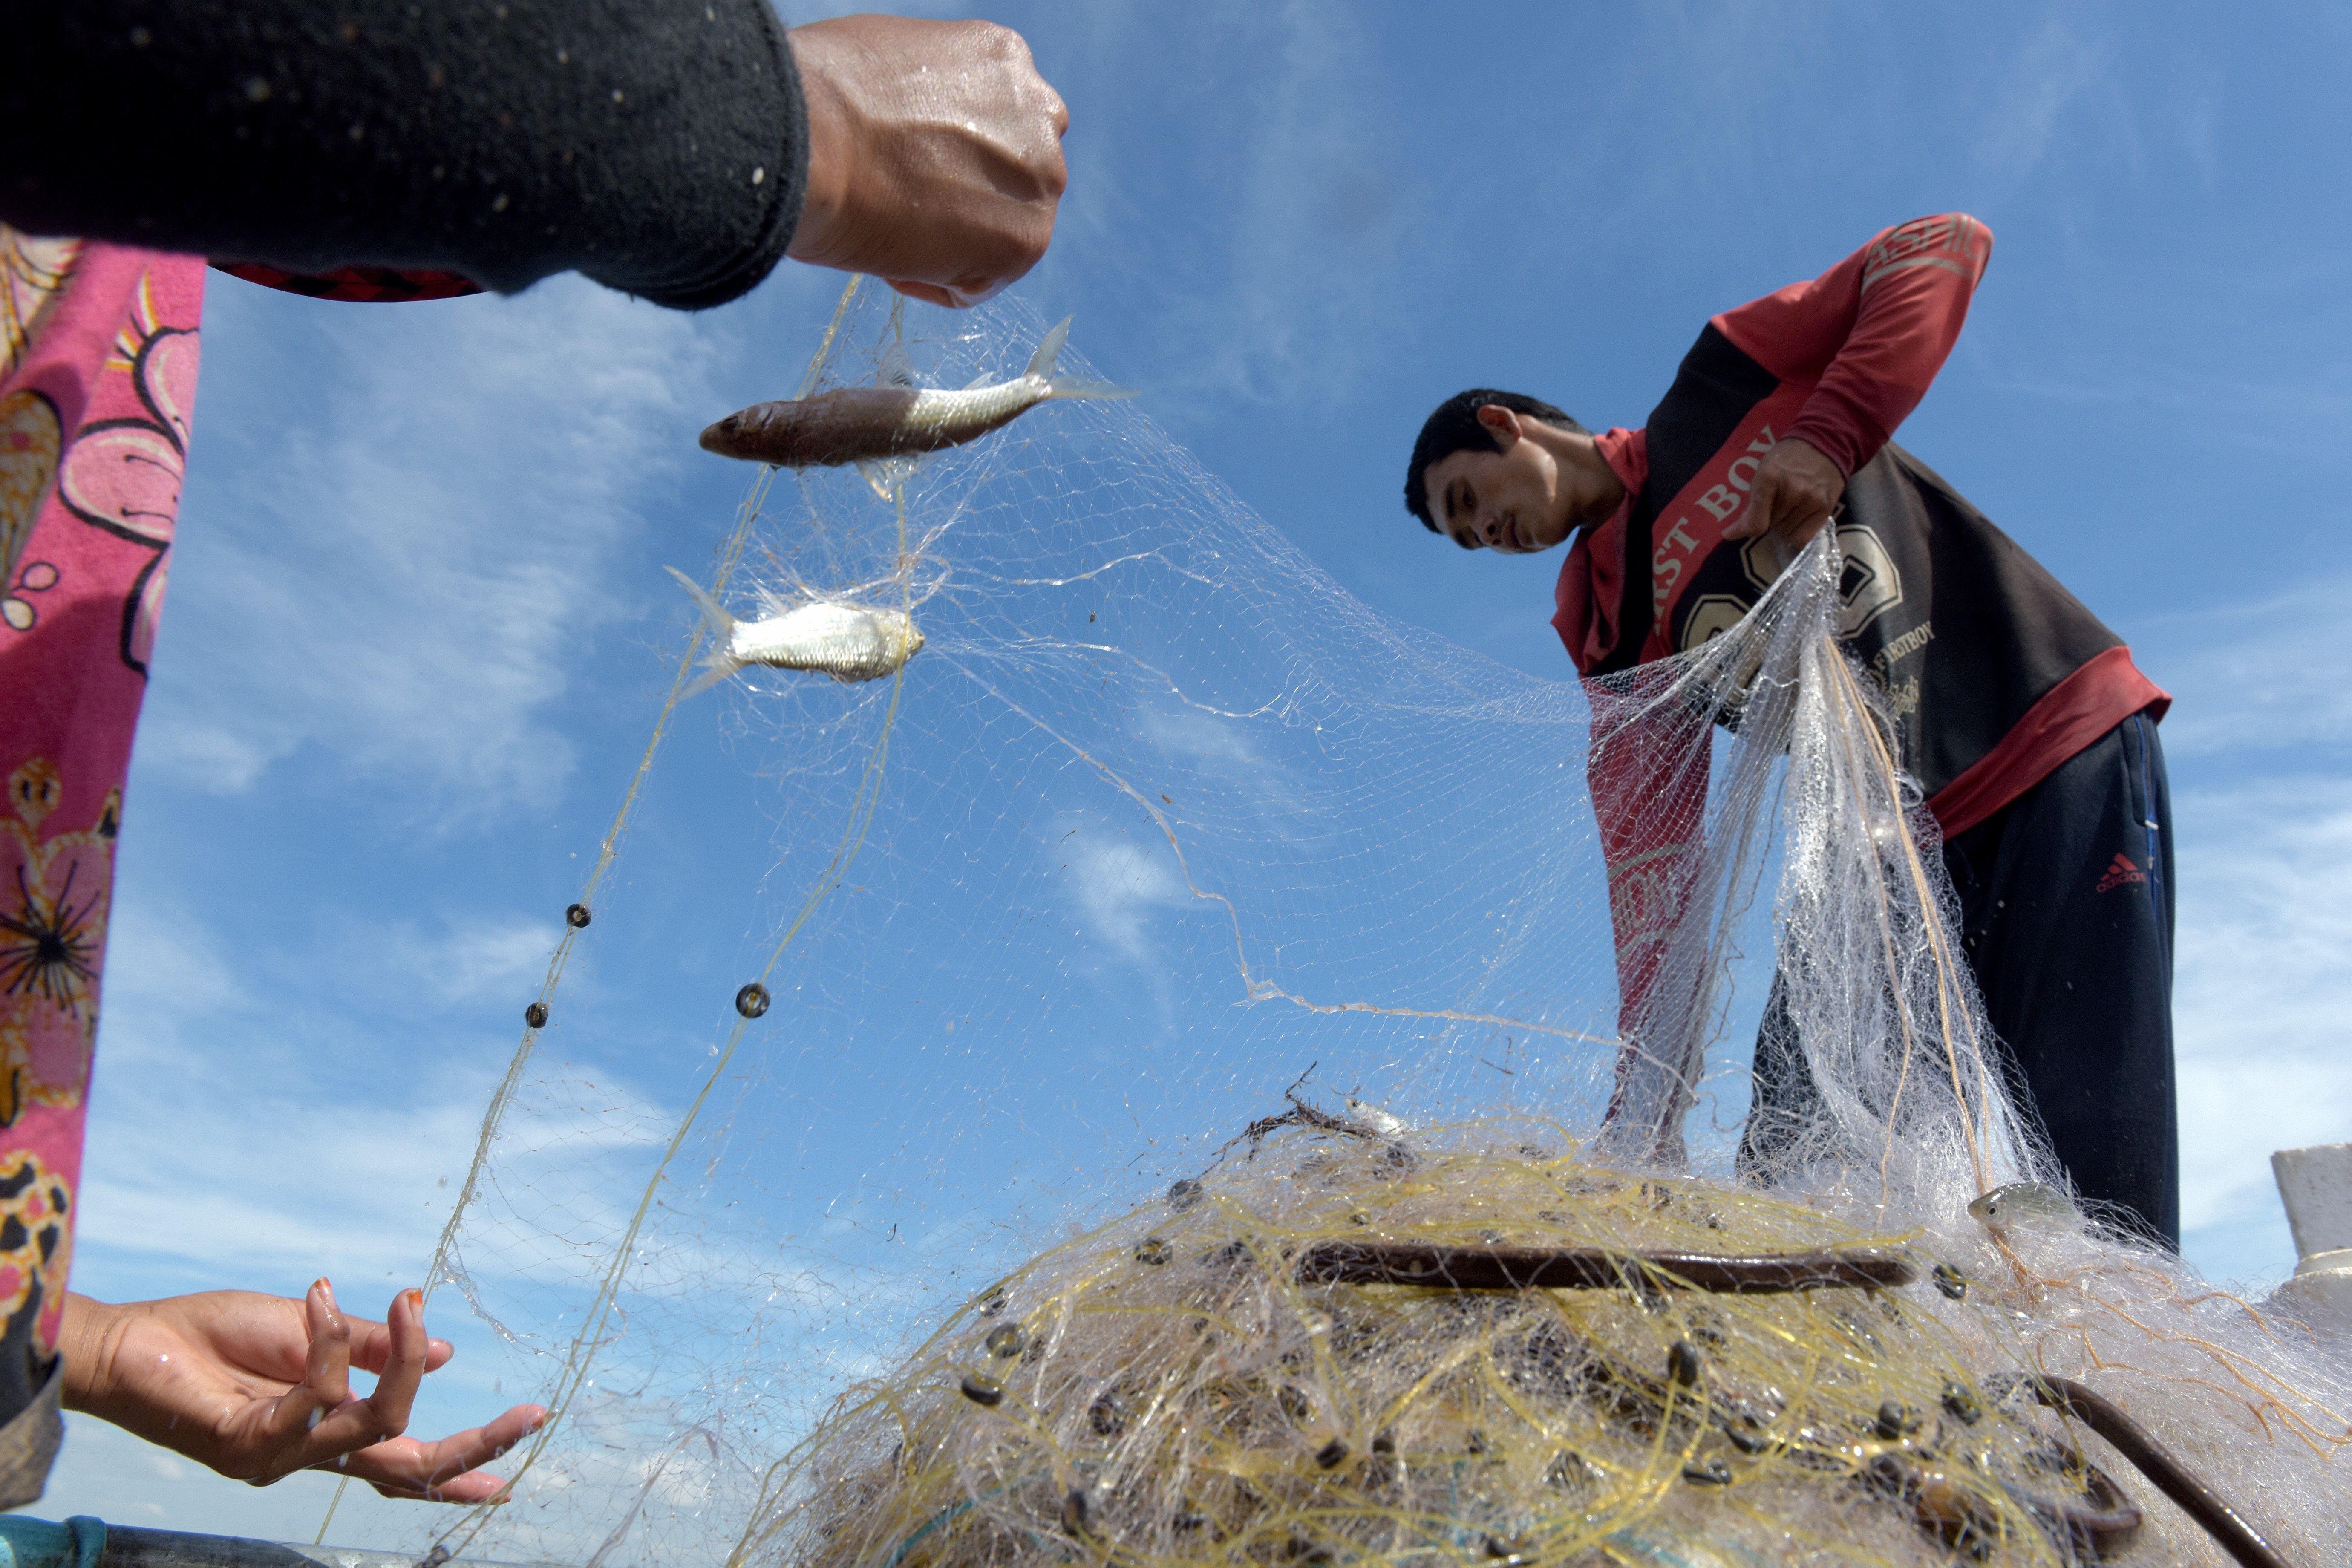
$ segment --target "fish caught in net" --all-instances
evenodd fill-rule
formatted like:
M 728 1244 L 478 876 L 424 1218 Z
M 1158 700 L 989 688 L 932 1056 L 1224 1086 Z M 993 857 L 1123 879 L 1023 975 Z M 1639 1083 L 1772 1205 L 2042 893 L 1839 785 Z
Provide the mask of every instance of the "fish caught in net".
M 1135 404 L 1071 400 L 871 481 L 855 469 L 761 474 L 701 590 L 720 625 L 810 603 L 851 606 L 898 639 L 846 678 L 815 658 L 681 667 L 671 701 L 708 667 L 728 678 L 660 722 L 717 724 L 756 802 L 737 859 L 691 920 L 614 872 L 639 816 L 694 793 L 646 752 L 539 1003 L 578 964 L 591 975 L 509 1064 L 433 1278 L 469 1310 L 484 1363 L 557 1414 L 509 1468 L 513 1500 L 437 1521 L 417 1544 L 504 1560 L 868 1568 L 1041 1563 L 1750 1564 L 2235 1561 L 2195 1489 L 2289 1563 L 2352 1557 L 2352 1361 L 2324 1327 L 2210 1288 L 2187 1264 L 2081 1213 L 2009 1087 L 2006 1059 L 1951 942 L 1951 889 L 1875 681 L 1839 649 L 1841 566 L 1826 530 L 1742 622 L 1695 651 L 1591 688 L 1513 672 L 1360 605 L 1157 430 Z M 1045 323 L 1013 300 L 949 317 L 852 292 L 801 389 L 987 384 L 1017 375 Z M 1745 1056 L 1760 1028 L 1811 1068 L 1818 1100 L 1749 1128 Z M 1593 793 L 1617 791 L 1643 850 L 1612 888 L 1594 826 Z M 731 953 L 723 984 L 655 960 L 686 948 Z M 374 1511 L 346 1528 L 388 1538 L 415 1519 Z

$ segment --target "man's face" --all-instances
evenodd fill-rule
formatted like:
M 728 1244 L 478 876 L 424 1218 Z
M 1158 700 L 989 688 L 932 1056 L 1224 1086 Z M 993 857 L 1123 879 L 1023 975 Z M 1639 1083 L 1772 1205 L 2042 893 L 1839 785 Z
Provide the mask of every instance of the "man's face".
M 1559 467 L 1554 456 L 1536 441 L 1525 438 L 1522 420 L 1507 409 L 1493 405 L 1479 410 L 1479 418 L 1505 447 L 1501 451 L 1458 450 L 1425 468 L 1423 483 L 1438 529 L 1465 549 L 1492 549 L 1509 553 L 1532 553 L 1557 546 L 1570 535 L 1573 521 L 1561 489 Z

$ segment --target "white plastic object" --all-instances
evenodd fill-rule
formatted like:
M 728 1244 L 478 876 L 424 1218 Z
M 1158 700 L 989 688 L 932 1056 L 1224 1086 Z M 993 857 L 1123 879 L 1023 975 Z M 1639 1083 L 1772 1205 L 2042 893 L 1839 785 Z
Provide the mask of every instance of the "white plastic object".
M 2307 1258 L 2318 1253 L 2352 1248 L 2352 1142 L 2275 1152 L 2271 1159 L 2299 1256 Z
M 2352 1318 L 2352 1142 L 2275 1152 L 2271 1161 L 2300 1258 L 2286 1290 Z

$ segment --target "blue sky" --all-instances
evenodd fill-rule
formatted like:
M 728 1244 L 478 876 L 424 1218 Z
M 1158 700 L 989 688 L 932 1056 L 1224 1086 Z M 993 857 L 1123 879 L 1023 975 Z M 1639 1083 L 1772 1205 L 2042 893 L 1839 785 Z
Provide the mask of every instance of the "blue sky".
M 2292 1262 L 2266 1161 L 2271 1149 L 2351 1137 L 2352 702 L 2342 681 L 2352 220 L 2333 180 L 2352 133 L 2342 93 L 2352 18 L 2343 8 L 1464 5 L 1002 6 L 1071 105 L 1072 187 L 1053 252 L 1020 289 L 1213 476 L 1364 605 L 1543 681 L 1567 673 L 1547 622 L 1553 563 L 1469 557 L 1429 539 L 1399 509 L 1402 454 L 1429 404 L 1468 384 L 1524 387 L 1597 425 L 1640 421 L 1706 314 L 1823 268 L 1890 222 L 1958 206 L 1994 228 L 1996 255 L 1954 358 L 1901 437 L 2059 574 L 2179 700 L 2168 722 L 2181 887 L 2178 1009 L 2188 1250 L 2218 1277 L 2264 1281 Z M 660 312 L 565 279 L 516 299 L 399 308 L 319 305 L 215 279 L 180 547 L 126 810 L 76 1283 L 115 1299 L 230 1283 L 294 1294 L 323 1269 L 366 1311 L 423 1268 L 566 904 L 642 746 L 688 620 L 661 565 L 701 566 L 728 526 L 746 473 L 694 449 L 701 424 L 796 382 L 840 279 L 788 266 L 747 301 L 697 318 Z M 573 994 L 627 1018 L 574 1037 L 583 1060 L 666 1017 L 680 1073 L 706 1048 L 672 1004 L 740 971 L 798 884 L 768 874 L 782 732 L 716 699 L 683 718 L 623 871 L 647 925 L 587 952 Z M 46 1511 L 308 1539 L 326 1482 L 312 1476 L 257 1494 L 81 1422 Z M 625 1170 L 684 1096 L 649 1066 L 569 1132 Z M 491 1406 L 476 1381 L 448 1414 Z

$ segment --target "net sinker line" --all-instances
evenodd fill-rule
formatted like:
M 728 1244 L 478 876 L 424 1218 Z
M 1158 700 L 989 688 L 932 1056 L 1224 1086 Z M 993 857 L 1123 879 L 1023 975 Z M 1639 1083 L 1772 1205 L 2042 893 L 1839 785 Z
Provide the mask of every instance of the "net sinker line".
M 727 1074 L 753 1017 L 739 1005 L 723 1049 L 686 1110 L 649 1177 L 625 1231 L 613 1248 L 612 1258 L 556 1382 L 553 1405 L 498 1500 L 478 1505 L 434 1539 L 442 1547 L 464 1531 L 457 1552 L 471 1542 L 523 1476 L 529 1473 L 553 1437 L 593 1366 L 635 1244 L 668 1167 L 696 1124 L 710 1093 Z M 813 883 L 800 909 L 773 946 L 756 980 L 764 987 L 793 942 L 828 894 L 841 886 L 845 871 L 866 842 L 877 809 L 891 737 L 905 687 L 904 663 L 893 674 L 890 697 L 834 857 Z M 906 574 L 906 499 L 902 481 L 894 487 L 903 600 L 911 607 L 911 577 Z M 803 388 L 813 385 L 859 279 L 853 277 Z M 730 568 L 740 552 L 753 508 L 747 502 L 747 517 L 739 525 L 725 567 Z M 754 495 L 763 495 L 773 468 L 764 468 Z M 670 700 L 673 708 L 687 669 L 683 663 Z M 894 328 L 902 321 L 903 300 L 894 311 Z M 605 1551 L 619 1541 L 618 1532 L 606 1544 Z
M 508 1068 L 486 1109 L 464 1183 L 439 1237 L 420 1293 L 426 1302 L 448 1269 L 459 1226 L 478 1194 L 481 1176 L 523 1071 L 534 1051 L 541 1026 L 527 1024 Z M 698 616 L 639 761 L 583 886 L 579 902 L 593 910 L 596 890 L 618 857 L 621 843 L 709 627 Z M 740 563 L 752 526 L 761 514 L 776 470 L 764 465 L 757 471 L 720 557 L 712 589 L 723 589 Z M 805 397 L 816 384 L 864 277 L 852 274 L 803 377 L 798 395 Z M 557 991 L 580 929 L 566 921 L 536 1001 L 543 1010 Z M 345 1475 L 331 1497 L 312 1544 L 321 1544 L 350 1481 Z

